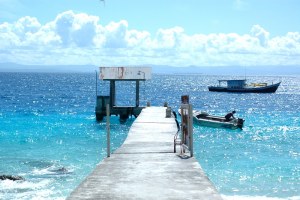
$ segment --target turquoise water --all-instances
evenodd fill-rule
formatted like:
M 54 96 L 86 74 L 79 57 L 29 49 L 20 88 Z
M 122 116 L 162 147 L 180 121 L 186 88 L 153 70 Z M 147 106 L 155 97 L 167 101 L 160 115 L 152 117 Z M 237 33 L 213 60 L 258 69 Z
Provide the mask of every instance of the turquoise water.
M 210 113 L 223 115 L 234 108 L 237 112 L 236 116 L 246 119 L 243 131 L 236 130 L 218 129 L 194 126 L 194 143 L 195 156 L 208 176 L 225 199 L 300 199 L 300 77 L 257 76 L 247 78 L 253 82 L 262 81 L 282 81 L 282 85 L 275 94 L 248 94 L 216 93 L 207 91 L 207 85 L 216 84 L 218 79 L 235 78 L 229 76 L 153 75 L 153 79 L 141 84 L 141 104 L 145 105 L 148 100 L 152 106 L 162 106 L 165 101 L 175 110 L 180 106 L 180 96 L 188 94 L 195 109 L 204 110 Z M 20 182 L 6 181 L 0 181 L 0 199 L 65 199 L 68 195 L 94 168 L 106 155 L 106 142 L 105 123 L 97 123 L 94 116 L 95 96 L 95 74 L 15 73 L 0 73 L 0 160 L 0 174 L 10 174 L 23 176 L 26 180 Z M 112 117 L 112 152 L 123 143 L 134 118 L 124 124 L 120 124 L 116 117 Z M 128 82 L 117 85 L 117 105 L 134 105 L 135 93 L 134 83 Z M 106 83 L 98 82 L 99 94 L 108 94 L 108 89 Z

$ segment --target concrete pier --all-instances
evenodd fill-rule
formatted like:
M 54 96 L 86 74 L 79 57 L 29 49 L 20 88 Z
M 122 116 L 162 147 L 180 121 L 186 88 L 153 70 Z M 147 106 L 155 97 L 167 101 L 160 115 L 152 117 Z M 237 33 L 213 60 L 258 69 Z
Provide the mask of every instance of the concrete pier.
M 199 199 L 220 200 L 222 199 L 215 188 L 205 174 L 196 159 L 192 157 L 182 157 L 177 153 L 173 153 L 173 143 L 174 135 L 177 131 L 177 127 L 174 118 L 166 118 L 166 107 L 148 107 L 143 110 L 130 129 L 128 136 L 123 145 L 108 158 L 99 163 L 95 169 L 71 194 L 67 199 L 69 200 L 88 199 L 161 199 Z

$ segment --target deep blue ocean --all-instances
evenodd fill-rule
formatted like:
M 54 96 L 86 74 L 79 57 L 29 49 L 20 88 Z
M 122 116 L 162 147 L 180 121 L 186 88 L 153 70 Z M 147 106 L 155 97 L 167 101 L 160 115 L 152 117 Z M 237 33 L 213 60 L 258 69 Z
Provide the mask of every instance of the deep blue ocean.
M 237 110 L 235 116 L 245 119 L 244 130 L 216 129 L 194 125 L 194 146 L 195 156 L 208 176 L 224 199 L 286 199 L 295 200 L 300 199 L 300 76 L 247 76 L 249 82 L 272 82 L 283 81 L 276 93 L 270 94 L 242 94 L 209 92 L 206 86 L 217 84 L 217 79 L 242 78 L 231 76 L 188 75 L 160 75 L 154 74 L 151 80 L 141 83 L 141 106 L 151 101 L 151 106 L 163 106 L 165 101 L 175 110 L 179 109 L 181 95 L 189 95 L 190 101 L 193 105 L 194 109 L 201 110 L 217 115 L 225 115 L 228 111 Z M 24 176 L 25 181 L 15 181 L 8 180 L 0 181 L 0 199 L 65 199 L 95 167 L 106 155 L 106 139 L 105 122 L 98 123 L 95 119 L 96 82 L 95 73 L 5 73 L 1 72 L 0 80 L 0 174 Z M 130 118 L 126 123 L 120 124 L 117 117 L 111 117 L 111 131 L 112 151 L 119 147 L 125 139 L 134 118 Z M 117 82 L 117 105 L 135 105 L 135 86 L 133 82 Z M 98 94 L 108 95 L 108 83 L 98 81 Z

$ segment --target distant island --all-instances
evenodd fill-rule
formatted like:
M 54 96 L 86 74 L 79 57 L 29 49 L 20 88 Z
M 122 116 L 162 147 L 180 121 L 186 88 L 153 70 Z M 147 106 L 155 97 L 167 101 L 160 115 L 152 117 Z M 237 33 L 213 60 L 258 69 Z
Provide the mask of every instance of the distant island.
M 300 66 L 237 66 L 178 66 L 158 65 L 146 64 L 144 65 L 136 65 L 139 66 L 145 66 L 152 67 L 152 73 L 157 74 L 181 74 L 220 75 L 237 75 L 241 76 L 250 75 L 300 75 Z M 91 65 L 25 65 L 13 63 L 0 63 L 0 72 L 34 72 L 53 73 L 57 72 L 64 73 L 92 73 L 99 69 L 99 66 Z

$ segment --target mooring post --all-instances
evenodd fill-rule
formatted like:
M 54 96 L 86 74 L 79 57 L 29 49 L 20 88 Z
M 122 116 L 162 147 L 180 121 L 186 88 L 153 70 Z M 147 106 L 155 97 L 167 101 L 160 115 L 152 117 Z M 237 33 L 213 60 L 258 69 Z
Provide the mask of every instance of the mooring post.
M 109 104 L 106 104 L 106 110 L 107 118 L 106 116 L 107 121 L 106 121 L 107 137 L 107 157 L 110 157 L 110 108 Z
M 189 139 L 189 146 L 190 156 L 193 157 L 193 111 L 192 104 L 189 104 L 188 112 L 189 116 L 188 114 L 189 121 L 188 125 Z
M 192 156 L 193 158 L 193 111 L 192 106 L 193 105 L 189 104 L 189 96 L 187 95 L 185 95 L 181 97 L 182 104 L 181 105 L 181 114 L 182 130 L 181 128 L 182 134 L 183 148 L 185 148 L 189 150 L 191 158 Z

